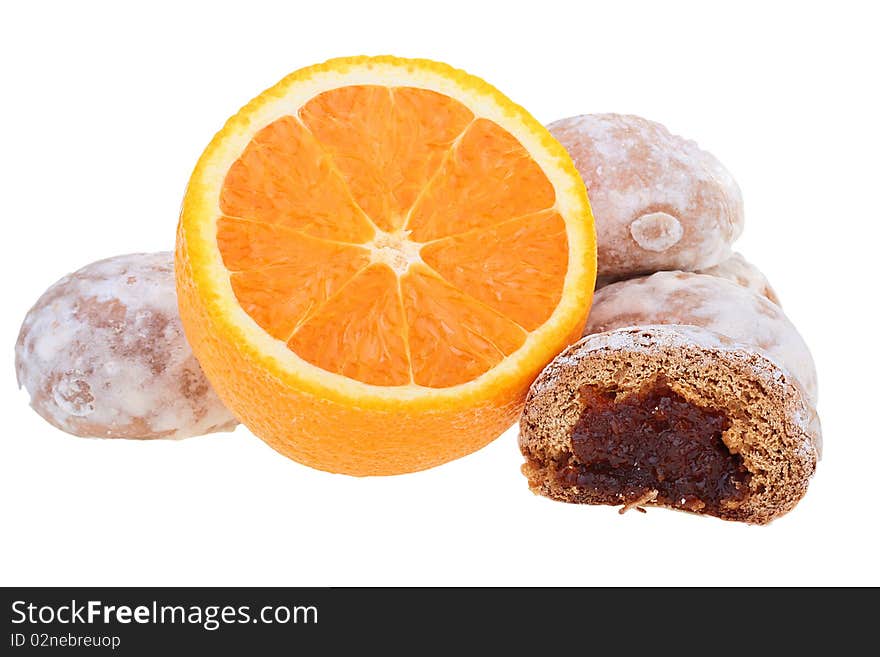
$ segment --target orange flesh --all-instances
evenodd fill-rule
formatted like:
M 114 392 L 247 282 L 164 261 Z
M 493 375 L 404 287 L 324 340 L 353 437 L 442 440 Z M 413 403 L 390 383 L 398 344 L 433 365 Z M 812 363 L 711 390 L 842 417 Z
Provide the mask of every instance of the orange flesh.
M 405 384 L 410 381 L 409 368 L 406 351 L 406 325 L 398 291 L 397 277 L 387 266 L 380 264 L 369 267 L 349 283 L 350 294 L 341 293 L 336 295 L 292 336 L 288 344 L 292 350 L 306 360 L 322 368 L 371 384 L 388 386 Z
M 217 240 L 237 301 L 256 323 L 312 365 L 370 384 L 392 386 L 411 384 L 439 388 L 465 383 L 488 371 L 521 346 L 529 333 L 547 320 L 560 300 L 568 264 L 568 246 L 563 218 L 553 209 L 556 194 L 550 182 L 518 141 L 495 123 L 475 116 L 458 101 L 427 89 L 348 86 L 319 94 L 300 109 L 297 117 L 284 116 L 258 132 L 228 172 L 221 193 Z

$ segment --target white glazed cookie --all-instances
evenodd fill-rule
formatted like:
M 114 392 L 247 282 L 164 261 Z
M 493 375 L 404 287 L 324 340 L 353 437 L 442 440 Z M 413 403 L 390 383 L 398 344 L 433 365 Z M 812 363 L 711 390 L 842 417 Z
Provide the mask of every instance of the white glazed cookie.
M 739 253 L 734 253 L 727 259 L 717 265 L 698 271 L 698 273 L 724 278 L 749 289 L 765 297 L 777 305 L 781 305 L 776 293 L 762 272 Z
M 804 389 L 806 400 L 815 405 L 817 397 L 817 377 L 812 357 L 801 336 L 779 306 L 749 289 L 718 277 L 681 271 L 675 272 L 659 272 L 650 276 L 632 279 L 608 285 L 595 293 L 584 336 L 622 327 L 650 325 L 693 325 L 705 328 L 747 345 L 753 345 L 792 375 Z
M 672 134 L 662 125 L 636 116 L 612 114 L 591 114 L 562 119 L 546 126 L 569 152 L 586 185 L 596 224 L 598 240 L 598 276 L 618 278 L 664 270 L 696 270 L 714 266 L 730 256 L 730 246 L 743 230 L 743 207 L 741 193 L 734 179 L 715 157 L 699 148 L 695 143 Z
M 54 284 L 40 298 L 24 319 L 16 346 L 16 370 L 19 384 L 29 392 L 32 407 L 52 425 L 77 436 L 116 438 L 181 438 L 232 429 L 238 424 L 206 380 L 186 340 L 178 313 L 172 253 L 122 255 L 90 264 Z
M 731 256 L 717 265 L 695 272 L 702 274 L 723 278 L 755 292 L 765 297 L 772 302 L 781 306 L 781 303 L 776 292 L 764 274 L 754 265 L 748 261 L 739 253 L 733 253 Z M 634 277 L 597 277 L 595 288 L 597 290 L 614 283 Z

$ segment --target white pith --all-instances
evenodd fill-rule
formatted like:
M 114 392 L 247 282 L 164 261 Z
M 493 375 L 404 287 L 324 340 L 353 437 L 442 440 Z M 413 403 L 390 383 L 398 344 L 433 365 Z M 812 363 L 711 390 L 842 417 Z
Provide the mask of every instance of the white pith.
M 423 244 L 409 239 L 411 231 L 402 229 L 392 232 L 386 232 L 378 229 L 372 241 L 364 245 L 370 252 L 371 264 L 380 263 L 385 264 L 393 270 L 398 277 L 406 273 L 413 263 L 422 263 L 420 252 Z

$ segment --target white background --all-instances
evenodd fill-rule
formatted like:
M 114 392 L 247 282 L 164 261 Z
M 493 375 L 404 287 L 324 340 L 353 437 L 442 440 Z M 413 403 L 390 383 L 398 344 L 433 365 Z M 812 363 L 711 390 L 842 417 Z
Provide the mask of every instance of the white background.
M 248 2 L 231 3 L 44 3 L 5 3 L 0 13 L 2 78 L 0 184 L 3 295 L 0 454 L 0 585 L 420 585 L 878 584 L 878 425 L 877 354 L 878 130 L 876 17 L 867 15 L 872 3 L 721 3 L 455 2 Z M 385 53 L 441 59 L 490 81 L 544 122 L 576 113 L 607 111 L 635 113 L 657 120 L 715 153 L 737 177 L 746 200 L 746 231 L 738 247 L 765 270 L 818 361 L 826 452 L 808 494 L 794 512 L 764 528 L 659 510 L 620 516 L 613 508 L 568 506 L 531 495 L 521 474 L 515 428 L 475 455 L 423 473 L 387 478 L 357 479 L 315 471 L 279 456 L 246 430 L 177 442 L 100 441 L 75 438 L 55 430 L 29 409 L 25 393 L 16 389 L 12 347 L 25 312 L 47 286 L 66 273 L 99 258 L 128 252 L 172 249 L 181 194 L 198 155 L 224 120 L 253 96 L 296 68 L 339 55 Z

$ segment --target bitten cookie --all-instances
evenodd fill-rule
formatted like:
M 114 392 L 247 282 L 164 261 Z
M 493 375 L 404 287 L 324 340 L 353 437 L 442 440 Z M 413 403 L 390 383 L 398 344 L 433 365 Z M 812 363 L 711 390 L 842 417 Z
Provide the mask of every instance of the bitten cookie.
M 706 329 L 692 326 L 648 326 L 619 329 L 586 337 L 563 352 L 541 374 L 531 388 L 520 424 L 519 444 L 526 461 L 523 470 L 534 493 L 571 503 L 624 505 L 623 509 L 658 506 L 762 525 L 791 510 L 804 495 L 818 459 L 819 430 L 801 388 L 784 369 L 752 347 Z
M 792 375 L 804 389 L 807 401 L 814 405 L 817 399 L 817 378 L 812 356 L 803 339 L 779 306 L 749 289 L 718 277 L 687 272 L 659 272 L 650 276 L 632 279 L 608 285 L 596 292 L 584 332 L 588 335 L 622 327 L 661 324 L 693 325 L 703 327 L 758 349 Z
M 758 268 L 748 261 L 739 253 L 735 253 L 717 265 L 695 272 L 726 279 L 761 295 L 777 305 L 781 305 L 775 291 L 769 283 L 766 277 Z
M 546 126 L 569 152 L 587 187 L 598 234 L 598 275 L 604 278 L 618 278 L 664 270 L 696 270 L 714 266 L 730 256 L 730 246 L 743 230 L 743 204 L 740 190 L 732 176 L 714 156 L 698 147 L 695 143 L 672 134 L 662 125 L 636 116 L 612 114 L 593 114 L 562 119 Z
M 33 409 L 57 428 L 78 436 L 113 438 L 181 438 L 234 428 L 238 424 L 208 383 L 185 338 L 178 312 L 172 253 L 126 255 L 95 262 L 61 279 L 47 290 L 25 316 L 15 349 L 17 381 L 28 391 Z

